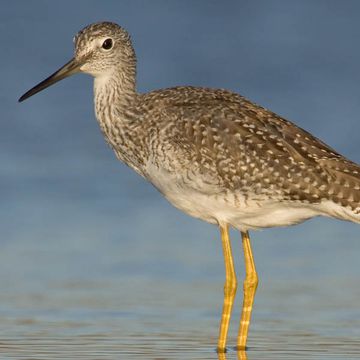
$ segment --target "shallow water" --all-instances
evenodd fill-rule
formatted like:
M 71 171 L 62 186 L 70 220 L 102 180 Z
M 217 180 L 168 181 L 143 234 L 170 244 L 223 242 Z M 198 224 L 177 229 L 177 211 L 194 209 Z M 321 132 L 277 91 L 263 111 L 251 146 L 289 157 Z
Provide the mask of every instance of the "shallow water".
M 341 152 L 359 162 L 359 120 L 360 48 L 355 44 L 360 30 L 358 1 L 245 1 L 197 1 L 191 5 L 183 1 L 129 1 L 118 2 L 80 1 L 73 2 L 23 1 L 3 1 L 0 16 L 1 37 L 4 50 L 0 59 L 2 78 L 0 136 L 0 220 L 0 359 L 245 359 L 245 354 L 233 351 L 241 305 L 240 284 L 230 328 L 227 355 L 215 353 L 221 309 L 224 274 L 220 237 L 216 228 L 185 216 L 172 207 L 148 184 L 118 162 L 104 143 L 93 114 L 91 80 L 83 76 L 73 77 L 20 105 L 15 102 L 23 92 L 67 61 L 72 52 L 72 36 L 83 26 L 93 21 L 108 19 L 121 23 L 133 34 L 139 60 L 139 91 L 180 84 L 215 86 L 235 90 L 296 122 L 325 140 Z M 268 230 L 251 234 L 255 259 L 260 279 L 248 343 L 247 359 L 360 359 L 360 226 L 327 219 L 316 219 L 292 228 Z M 244 277 L 239 233 L 232 232 L 233 250 L 239 281 Z
M 159 208 L 154 216 L 160 214 L 171 222 L 181 220 L 173 227 L 174 237 L 166 241 L 150 233 L 149 225 L 144 225 L 150 237 L 107 239 L 81 237 L 62 239 L 45 239 L 41 242 L 27 240 L 16 246 L 16 242 L 9 243 L 0 255 L 2 290 L 0 296 L 0 349 L 3 357 L 21 359 L 101 359 L 127 358 L 152 359 L 217 359 L 215 349 L 221 308 L 223 272 L 219 241 L 215 227 L 201 227 L 194 221 L 194 240 L 181 228 L 188 221 L 169 209 L 163 212 Z M 254 234 L 253 240 L 260 281 L 249 339 L 247 359 L 355 359 L 360 357 L 360 292 L 357 253 L 358 239 L 348 239 L 344 249 L 335 240 L 307 239 L 290 239 L 295 233 L 291 230 L 274 232 Z M 219 359 L 245 359 L 244 354 L 237 354 L 233 348 L 240 314 L 241 294 L 239 290 L 229 334 L 229 351 Z M 238 234 L 233 232 L 234 254 L 240 254 Z M 241 255 L 236 260 L 240 280 L 243 276 Z M 317 221 L 303 227 L 321 228 L 324 222 Z M 320 247 L 339 248 L 336 254 L 332 249 L 321 254 Z

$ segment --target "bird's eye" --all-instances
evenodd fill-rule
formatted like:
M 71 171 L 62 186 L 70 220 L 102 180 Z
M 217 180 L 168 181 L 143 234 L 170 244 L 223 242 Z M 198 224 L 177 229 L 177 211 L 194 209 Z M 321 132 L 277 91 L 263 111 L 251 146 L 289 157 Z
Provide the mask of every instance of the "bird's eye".
M 113 40 L 110 38 L 109 38 L 105 40 L 104 41 L 102 45 L 102 48 L 106 50 L 110 50 L 112 48 L 113 44 Z

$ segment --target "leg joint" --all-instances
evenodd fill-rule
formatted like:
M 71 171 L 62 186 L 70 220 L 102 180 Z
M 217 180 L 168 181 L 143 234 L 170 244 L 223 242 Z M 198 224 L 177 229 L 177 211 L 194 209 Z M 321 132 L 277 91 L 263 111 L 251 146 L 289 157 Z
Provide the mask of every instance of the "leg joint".
M 244 284 L 243 283 L 244 290 L 251 289 L 256 289 L 258 285 L 258 278 L 256 274 L 255 272 L 255 274 L 251 276 L 247 276 L 245 279 Z
M 227 295 L 233 295 L 235 296 L 237 288 L 237 281 L 235 277 L 234 279 L 228 280 L 230 281 L 225 281 L 224 288 L 224 294 Z

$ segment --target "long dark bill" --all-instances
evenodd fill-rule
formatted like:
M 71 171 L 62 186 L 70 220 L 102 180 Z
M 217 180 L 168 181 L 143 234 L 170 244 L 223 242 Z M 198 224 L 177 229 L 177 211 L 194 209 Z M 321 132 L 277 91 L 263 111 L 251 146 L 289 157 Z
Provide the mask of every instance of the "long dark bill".
M 61 80 L 78 72 L 82 64 L 77 61 L 73 58 L 67 63 L 62 67 L 47 78 L 35 86 L 20 97 L 18 101 L 21 102 L 52 85 Z

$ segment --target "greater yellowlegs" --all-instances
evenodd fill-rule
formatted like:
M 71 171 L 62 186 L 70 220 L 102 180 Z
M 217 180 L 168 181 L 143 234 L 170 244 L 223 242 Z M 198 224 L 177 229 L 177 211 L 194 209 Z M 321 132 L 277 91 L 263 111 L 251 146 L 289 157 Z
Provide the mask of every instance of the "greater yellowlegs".
M 226 279 L 224 289 L 224 300 L 218 342 L 218 351 L 225 351 L 227 334 L 237 283 L 228 231 L 229 225 L 241 231 L 246 271 L 242 312 L 237 342 L 238 349 L 245 349 L 254 298 L 258 280 L 247 230 L 296 224 L 315 216 L 322 215 L 360 223 L 360 167 L 338 153 L 321 141 L 292 123 L 236 94 L 225 90 L 183 86 L 154 91 L 143 95 L 136 91 L 136 58 L 129 34 L 121 27 L 109 21 L 88 25 L 75 36 L 75 56 L 67 64 L 23 95 L 18 101 L 22 101 L 62 79 L 77 72 L 88 73 L 94 77 L 94 96 L 96 116 L 102 132 L 118 158 L 148 180 L 176 207 L 190 215 L 219 226 L 224 254 Z

